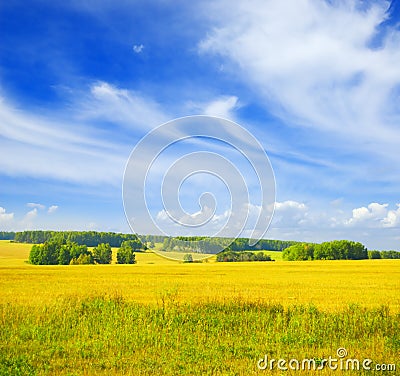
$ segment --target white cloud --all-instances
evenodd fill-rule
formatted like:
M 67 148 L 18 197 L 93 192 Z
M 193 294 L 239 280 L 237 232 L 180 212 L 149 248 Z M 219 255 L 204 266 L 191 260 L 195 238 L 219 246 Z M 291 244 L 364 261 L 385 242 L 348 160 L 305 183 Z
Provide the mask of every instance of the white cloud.
M 275 210 L 271 225 L 271 227 L 276 227 L 283 228 L 287 227 L 292 228 L 304 224 L 308 214 L 308 207 L 303 203 L 291 200 L 280 202 L 275 202 Z
M 22 220 L 15 226 L 19 229 L 24 230 L 31 230 L 36 228 L 35 223 L 35 221 L 38 216 L 38 210 L 39 209 L 35 208 L 26 213 Z
M 234 96 L 227 96 L 223 95 L 216 98 L 210 101 L 200 102 L 189 102 L 187 106 L 189 111 L 196 114 L 212 116 L 220 117 L 226 119 L 235 120 L 235 112 L 240 106 L 239 102 L 238 97 Z
M 49 207 L 47 212 L 50 214 L 51 214 L 58 210 L 58 206 L 57 205 L 53 205 Z
M 386 217 L 384 218 L 383 219 L 381 223 L 382 223 L 383 227 L 390 227 L 388 228 L 395 227 L 400 227 L 400 204 L 397 204 L 397 209 L 395 210 L 389 210 Z
M 234 115 L 233 113 L 238 107 L 238 98 L 235 96 L 223 96 L 211 102 L 206 104 L 203 108 L 203 114 L 211 116 L 216 116 L 228 119 L 233 119 Z
M 289 123 L 331 132 L 349 140 L 356 140 L 358 149 L 362 143 L 375 142 L 372 152 L 393 156 L 400 141 L 400 135 L 398 131 L 399 107 L 395 106 L 396 90 L 400 83 L 400 71 L 396 62 L 400 60 L 398 45 L 400 38 L 400 31 L 394 28 L 383 37 L 382 45 L 377 48 L 371 48 L 371 41 L 376 36 L 380 23 L 386 20 L 389 1 L 372 1 L 368 6 L 359 1 L 322 1 L 302 0 L 290 2 L 267 0 L 237 1 L 234 7 L 226 0 L 209 3 L 208 13 L 216 26 L 199 45 L 200 52 L 222 56 L 225 68 L 229 65 L 232 76 L 239 77 L 258 93 L 269 109 Z
M 69 111 L 38 114 L 22 110 L 0 97 L 0 148 L 5 158 L 0 158 L 0 171 L 11 176 L 27 176 L 35 178 L 51 178 L 60 180 L 93 185 L 106 183 L 110 185 L 120 186 L 127 157 L 137 138 L 142 136 L 144 132 L 170 119 L 158 106 L 157 103 L 138 94 L 116 87 L 104 82 L 99 82 L 92 86 L 89 93 L 77 95 L 75 106 Z M 99 130 L 97 126 L 91 125 L 98 121 L 110 121 L 119 129 L 118 136 L 113 128 Z M 132 143 L 128 144 L 126 140 L 133 138 Z
M 1 207 L 0 208 L 0 223 L 3 227 L 4 226 L 8 224 L 13 221 L 14 217 L 14 213 L 7 213 L 5 208 Z
M 299 212 L 304 212 L 307 208 L 307 206 L 303 203 L 298 202 L 290 200 L 282 202 L 276 202 L 275 205 L 275 210 L 277 213 L 284 212 L 292 211 Z
M 135 45 L 137 44 L 133 45 L 133 50 L 134 52 L 139 54 L 140 53 L 143 51 L 144 47 L 144 45 L 143 44 L 137 45 Z
M 81 115 L 84 119 L 107 120 L 116 125 L 123 126 L 128 129 L 145 130 L 149 130 L 173 118 L 172 116 L 167 115 L 158 103 L 150 98 L 145 97 L 139 93 L 125 89 L 119 88 L 106 82 L 99 81 L 91 86 L 90 91 L 90 95 L 80 110 Z
M 27 212 L 24 218 L 24 220 L 30 221 L 31 220 L 35 219 L 37 216 L 37 212 L 38 214 L 37 208 L 32 209 L 31 211 Z
M 370 203 L 368 207 L 364 207 L 356 208 L 352 210 L 352 217 L 348 220 L 344 221 L 346 225 L 355 225 L 360 224 L 366 226 L 380 226 L 384 218 L 386 217 L 388 210 L 387 211 L 388 204 Z
M 36 208 L 42 210 L 44 210 L 46 208 L 45 205 L 44 205 L 37 203 L 27 203 L 27 206 L 31 208 Z

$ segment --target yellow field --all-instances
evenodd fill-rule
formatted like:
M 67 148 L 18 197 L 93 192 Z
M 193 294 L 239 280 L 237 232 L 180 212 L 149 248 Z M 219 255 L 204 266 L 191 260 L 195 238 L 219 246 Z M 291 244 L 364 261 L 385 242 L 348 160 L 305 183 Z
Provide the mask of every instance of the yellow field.
M 323 310 L 335 311 L 353 303 L 368 307 L 388 305 L 393 313 L 400 313 L 400 262 L 396 260 L 328 261 L 292 262 L 279 261 L 273 262 L 217 263 L 211 259 L 203 263 L 184 264 L 164 258 L 153 253 L 137 253 L 137 265 L 32 266 L 26 263 L 31 245 L 0 241 L 0 303 L 35 305 L 50 303 L 57 298 L 73 296 L 84 297 L 102 294 L 123 296 L 126 300 L 152 304 L 167 298 L 179 302 L 234 301 L 279 303 L 285 306 L 312 303 Z

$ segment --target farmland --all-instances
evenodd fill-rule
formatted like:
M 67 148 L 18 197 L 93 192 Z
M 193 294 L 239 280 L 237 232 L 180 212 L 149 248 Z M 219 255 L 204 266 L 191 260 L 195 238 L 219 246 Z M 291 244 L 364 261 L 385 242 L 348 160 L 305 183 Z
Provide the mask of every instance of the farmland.
M 399 335 L 400 301 L 400 263 L 396 260 L 318 261 L 289 262 L 281 261 L 270 252 L 277 262 L 218 263 L 212 258 L 207 262 L 186 264 L 170 260 L 151 252 L 137 253 L 137 265 L 115 265 L 37 266 L 26 264 L 31 245 L 0 241 L 0 305 L 1 309 L 0 374 L 30 374 L 95 375 L 119 374 L 146 375 L 157 374 L 176 375 L 206 374 L 233 375 L 266 374 L 273 371 L 259 371 L 256 365 L 258 359 L 268 353 L 272 357 L 296 358 L 334 356 L 337 348 L 344 346 L 353 357 L 369 358 L 378 363 L 395 363 L 399 361 L 400 341 Z M 342 374 L 325 369 L 318 374 Z M 287 371 L 297 375 L 301 371 Z

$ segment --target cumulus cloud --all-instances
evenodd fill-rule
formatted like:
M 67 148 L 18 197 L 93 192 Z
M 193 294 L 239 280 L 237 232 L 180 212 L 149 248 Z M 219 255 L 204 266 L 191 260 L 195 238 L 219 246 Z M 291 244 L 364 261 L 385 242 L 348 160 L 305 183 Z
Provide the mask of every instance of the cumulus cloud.
M 51 214 L 58 210 L 58 206 L 57 205 L 53 205 L 49 207 L 47 212 L 50 214 Z
M 276 202 L 274 216 L 272 222 L 272 227 L 292 227 L 300 225 L 304 223 L 307 217 L 308 213 L 308 207 L 303 203 L 291 200 L 280 202 Z
M 397 209 L 390 209 L 388 204 L 371 203 L 366 207 L 362 207 L 356 208 L 352 210 L 352 217 L 341 221 L 344 226 L 364 228 L 369 229 L 374 229 L 394 228 L 400 226 L 400 204 L 397 204 Z
M 27 203 L 27 206 L 31 208 L 38 208 L 36 209 L 44 210 L 46 208 L 45 205 L 43 205 L 39 203 Z
M 138 44 L 140 45 L 135 44 L 134 46 L 133 44 L 133 51 L 138 54 L 142 52 L 144 48 L 144 45 L 142 44 Z
M 11 222 L 14 218 L 14 213 L 7 213 L 5 208 L 1 207 L 0 208 L 0 222 L 2 226 Z
M 371 203 L 366 207 L 362 207 L 353 209 L 352 213 L 352 217 L 346 223 L 350 225 L 360 223 L 364 223 L 368 221 L 373 222 L 381 221 L 387 214 L 387 210 L 388 204 Z
M 38 216 L 38 210 L 36 207 L 26 213 L 22 220 L 17 224 L 17 227 L 22 230 L 34 229 L 36 227 L 35 225 L 35 221 Z
M 37 207 L 31 210 L 32 211 L 27 212 L 24 218 L 24 220 L 30 221 L 31 220 L 35 219 L 37 217 L 38 213 Z
M 382 223 L 383 227 L 400 227 L 400 204 L 397 204 L 397 209 L 395 210 L 389 210 L 385 218 L 383 218 Z

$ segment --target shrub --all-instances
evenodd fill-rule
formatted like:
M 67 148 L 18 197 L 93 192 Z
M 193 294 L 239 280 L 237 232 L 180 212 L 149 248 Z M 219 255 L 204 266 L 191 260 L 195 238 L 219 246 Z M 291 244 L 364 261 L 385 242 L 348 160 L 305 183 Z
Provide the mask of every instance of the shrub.
M 189 252 L 187 255 L 186 253 L 183 257 L 183 262 L 186 263 L 191 263 L 193 262 L 193 258 L 191 254 Z

